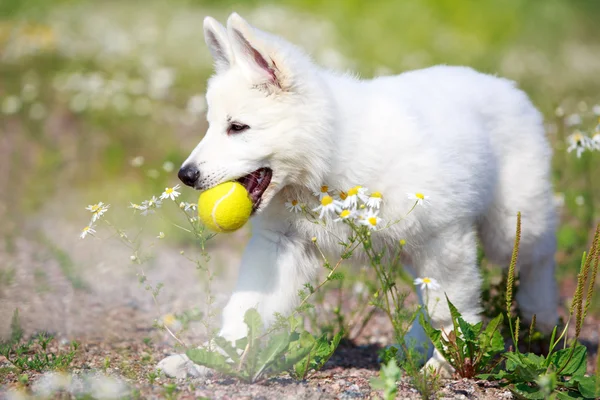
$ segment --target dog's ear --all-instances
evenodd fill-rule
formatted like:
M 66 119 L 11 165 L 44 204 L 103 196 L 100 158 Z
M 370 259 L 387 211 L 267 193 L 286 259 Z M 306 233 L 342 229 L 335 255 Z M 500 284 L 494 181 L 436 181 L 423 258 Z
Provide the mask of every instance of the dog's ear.
M 276 86 L 282 88 L 278 77 L 278 70 L 276 64 L 269 55 L 264 39 L 258 30 L 250 25 L 241 17 L 236 13 L 232 13 L 228 19 L 227 26 L 230 41 L 236 64 L 240 65 L 249 78 L 254 82 L 258 84 L 267 84 Z
M 214 61 L 216 71 L 220 72 L 229 68 L 233 61 L 233 56 L 225 27 L 213 18 L 207 16 L 204 20 L 204 33 L 205 41 L 210 51 Z

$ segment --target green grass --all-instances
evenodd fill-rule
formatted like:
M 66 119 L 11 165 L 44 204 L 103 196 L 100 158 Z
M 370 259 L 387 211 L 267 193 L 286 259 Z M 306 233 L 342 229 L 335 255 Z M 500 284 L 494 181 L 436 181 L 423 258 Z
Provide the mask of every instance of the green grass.
M 11 324 L 11 335 L 9 339 L 0 342 L 0 353 L 11 365 L 11 369 L 15 369 L 22 372 L 33 371 L 39 372 L 57 370 L 65 371 L 72 363 L 78 348 L 78 343 L 73 341 L 68 352 L 52 351 L 50 346 L 54 340 L 53 336 L 42 333 L 35 336 L 28 340 L 24 340 L 23 335 L 23 331 L 20 325 L 18 309 L 14 312 Z M 4 372 L 10 372 L 7 368 Z

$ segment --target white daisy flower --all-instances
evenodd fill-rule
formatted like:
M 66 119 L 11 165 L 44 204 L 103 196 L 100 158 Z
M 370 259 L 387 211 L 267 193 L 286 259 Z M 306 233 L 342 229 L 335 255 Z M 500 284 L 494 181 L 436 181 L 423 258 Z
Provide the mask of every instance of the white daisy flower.
M 370 196 L 366 202 L 366 206 L 371 208 L 378 209 L 379 209 L 382 201 L 382 196 L 380 192 L 373 192 Z
M 292 200 L 285 203 L 285 207 L 289 210 L 288 211 L 296 213 L 301 211 L 302 209 L 302 205 L 296 200 Z
M 197 204 L 195 203 L 190 203 L 186 202 L 185 204 L 184 211 L 196 210 L 197 208 Z
M 353 210 L 345 209 L 339 213 L 339 217 L 333 221 L 337 222 L 354 218 L 356 214 L 357 213 Z
M 587 149 L 588 149 L 592 146 L 591 139 L 583 134 L 581 131 L 577 130 L 566 139 L 569 145 L 566 152 L 576 151 L 577 158 L 580 158 L 582 153 Z
M 347 195 L 345 199 L 343 204 L 344 208 L 357 208 L 359 200 L 363 202 L 367 202 L 369 197 L 367 193 L 367 189 L 360 186 L 356 186 L 348 190 Z
M 321 200 L 321 204 L 317 208 L 313 209 L 313 212 L 320 212 L 319 218 L 323 218 L 326 214 L 333 213 L 337 213 L 341 212 L 342 208 L 338 201 L 334 200 L 332 196 L 326 195 Z
M 147 200 L 143 201 L 139 209 L 142 211 L 140 215 L 146 216 L 150 214 L 154 214 L 155 213 L 154 209 L 159 209 L 162 205 L 162 200 L 156 197 L 157 196 L 152 196 L 151 200 Z
M 424 278 L 418 278 L 414 280 L 414 284 L 416 285 L 420 285 L 421 290 L 431 289 L 432 290 L 436 290 L 440 288 L 441 287 L 438 283 L 434 278 L 422 277 Z
M 149 216 L 147 215 L 155 214 L 155 210 L 152 209 L 147 207 L 142 207 L 141 210 L 142 211 L 141 214 L 143 216 Z
M 341 202 L 342 203 L 344 203 L 348 196 L 348 193 L 343 191 L 338 191 L 335 195 L 335 199 Z
M 597 127 L 598 132 L 593 135 L 591 139 L 591 144 L 596 150 L 600 151 L 600 124 L 599 127 Z
M 81 239 L 84 239 L 87 235 L 91 235 L 93 236 L 96 232 L 94 228 L 94 225 L 90 224 L 82 229 L 80 236 Z
M 144 208 L 140 205 L 135 203 L 130 202 L 130 206 L 129 204 L 128 208 L 131 208 L 135 210 L 141 210 Z
M 417 192 L 415 193 L 407 193 L 407 198 L 410 200 L 417 201 L 415 202 L 419 205 L 423 205 L 424 206 L 429 204 L 429 196 L 422 194 L 424 193 Z
M 321 200 L 326 196 L 329 196 L 329 187 L 326 185 L 321 186 L 321 187 L 319 192 L 313 192 L 313 195 L 316 196 Z
M 162 199 L 157 198 L 156 196 L 151 196 L 153 197 L 149 200 L 144 201 L 142 204 L 143 207 L 144 205 L 151 208 L 160 208 L 162 205 Z
M 165 191 L 161 194 L 160 198 L 164 200 L 165 199 L 169 198 L 174 201 L 181 194 L 177 191 L 180 187 L 179 183 L 177 185 L 173 187 L 169 187 L 165 188 Z
M 88 205 L 85 209 L 91 212 L 92 214 L 92 222 L 95 222 L 100 219 L 101 216 L 109 209 L 110 205 L 99 202 L 99 203 L 92 205 Z
M 381 222 L 381 218 L 378 217 L 378 211 L 374 211 L 369 209 L 361 216 L 363 217 L 359 219 L 359 223 L 368 227 L 372 230 L 376 230 Z
M 164 239 L 165 237 L 165 236 L 164 232 L 161 231 L 157 237 L 157 239 Z

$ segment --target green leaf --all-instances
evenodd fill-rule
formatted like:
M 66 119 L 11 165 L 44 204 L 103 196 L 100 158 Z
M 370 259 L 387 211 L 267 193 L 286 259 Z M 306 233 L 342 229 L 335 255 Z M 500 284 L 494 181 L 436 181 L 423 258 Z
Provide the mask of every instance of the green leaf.
M 252 344 L 259 336 L 262 329 L 262 320 L 258 312 L 255 308 L 251 308 L 246 311 L 244 318 L 244 322 L 248 328 L 248 341 Z
M 516 370 L 519 365 L 521 365 L 521 360 L 520 353 L 512 352 L 507 352 L 503 354 L 503 355 L 506 360 L 506 369 L 508 372 L 512 372 Z
M 582 395 L 577 392 L 573 391 L 556 391 L 555 394 L 556 394 L 556 398 L 561 400 L 565 400 L 582 399 Z
M 476 338 L 475 333 L 472 327 L 472 325 L 465 321 L 462 317 L 458 317 L 457 319 L 460 330 L 464 339 L 469 342 L 474 343 Z
M 313 369 L 316 371 L 322 368 L 324 364 L 328 361 L 335 351 L 339 344 L 343 335 L 343 332 L 338 332 L 330 342 L 325 334 L 315 340 L 311 335 L 307 333 L 308 336 L 303 336 L 304 340 L 303 347 L 306 347 L 312 339 L 312 345 L 304 358 L 296 363 L 295 367 L 295 371 L 298 377 L 305 377 L 308 372 Z
M 401 378 L 401 371 L 397 364 L 395 359 L 390 359 L 387 364 L 382 364 L 379 376 L 370 379 L 370 384 L 373 389 L 383 390 L 384 398 L 386 400 L 393 400 L 396 396 L 397 390 L 397 386 L 396 382 Z
M 578 387 L 579 391 L 584 397 L 592 399 L 596 399 L 600 397 L 600 391 L 596 392 L 596 381 L 595 377 L 581 377 L 577 378 L 578 382 Z
M 494 333 L 498 332 L 499 327 L 502 323 L 504 318 L 503 314 L 499 314 L 499 315 L 490 321 L 484 330 L 482 334 L 489 338 L 490 337 L 494 337 Z M 502 339 L 502 345 L 504 349 L 504 342 Z
M 304 379 L 308 371 L 310 359 L 307 359 L 307 357 L 314 346 L 315 340 L 313 336 L 309 332 L 303 331 L 297 340 L 290 343 L 288 348 L 288 352 L 286 355 L 283 369 L 294 368 L 294 374 L 297 379 Z
M 555 344 L 555 339 L 558 327 L 559 326 L 555 326 L 552 332 L 549 344 L 549 348 L 551 352 L 554 348 L 556 343 Z
M 516 394 L 527 399 L 537 400 L 541 400 L 545 399 L 544 393 L 536 386 L 533 387 L 529 386 L 525 383 L 517 383 L 512 389 L 514 392 Z
M 344 274 L 341 272 L 337 272 L 333 273 L 328 276 L 329 280 L 343 280 L 344 278 Z
M 272 336 L 269 341 L 266 347 L 259 352 L 258 355 L 257 371 L 253 377 L 252 381 L 256 381 L 265 370 L 280 357 L 287 349 L 290 342 L 290 334 L 286 332 L 282 332 L 282 333 Z
M 586 373 L 587 367 L 587 348 L 582 345 L 577 345 L 574 350 L 572 348 L 562 349 L 553 354 L 551 358 L 551 362 L 557 369 L 557 371 L 561 369 L 560 374 L 562 376 L 582 376 Z M 573 350 L 573 355 L 569 361 L 569 356 Z
M 235 341 L 235 346 L 238 350 L 242 350 L 243 352 L 246 348 L 248 343 L 248 338 L 246 337 L 242 338 L 241 338 Z
M 449 308 L 453 322 L 455 332 L 456 331 L 457 325 L 457 320 L 462 317 L 460 313 L 454 305 L 452 304 L 447 295 L 446 296 L 446 297 Z
M 522 380 L 525 381 L 534 382 L 541 374 L 545 373 L 546 369 L 544 366 L 544 358 L 535 354 L 531 353 L 527 353 L 522 355 L 523 362 L 517 368 L 515 372 L 518 374 L 522 375 Z
M 437 350 L 447 359 L 449 358 L 445 347 L 443 341 L 443 337 L 441 331 L 434 328 L 429 321 L 425 319 L 425 316 L 423 312 L 419 312 L 419 322 L 423 328 L 428 337 L 431 341 Z
M 237 375 L 231 364 L 228 363 L 226 357 L 219 353 L 213 351 L 209 352 L 208 350 L 204 349 L 197 348 L 187 350 L 186 353 L 190 360 L 197 364 L 216 370 L 222 373 L 228 374 Z
M 531 353 L 522 354 L 513 352 L 508 352 L 503 355 L 507 359 L 506 366 L 506 370 L 509 372 L 513 372 L 520 377 L 520 381 L 525 382 L 535 382 L 538 377 L 545 372 L 546 368 L 544 366 L 544 358 Z
M 289 320 L 290 332 L 294 332 L 300 327 L 304 324 L 303 323 L 302 317 L 293 315 L 289 317 Z
M 488 380 L 499 380 L 506 379 L 511 382 L 515 382 L 516 380 L 516 375 L 513 374 L 505 371 L 505 370 L 500 369 L 499 371 L 495 373 L 481 374 L 476 375 L 477 379 Z
M 480 371 L 489 371 L 493 366 L 492 360 L 499 354 L 504 353 L 505 349 L 505 344 L 504 339 L 500 331 L 499 326 L 503 318 L 503 314 L 498 314 L 500 315 L 492 320 L 478 338 L 480 347 L 479 352 L 483 354 L 479 362 L 478 367 Z
M 231 342 L 224 338 L 220 336 L 216 336 L 213 340 L 216 345 L 220 348 L 236 363 L 238 363 L 240 359 L 240 357 L 237 351 L 233 346 Z

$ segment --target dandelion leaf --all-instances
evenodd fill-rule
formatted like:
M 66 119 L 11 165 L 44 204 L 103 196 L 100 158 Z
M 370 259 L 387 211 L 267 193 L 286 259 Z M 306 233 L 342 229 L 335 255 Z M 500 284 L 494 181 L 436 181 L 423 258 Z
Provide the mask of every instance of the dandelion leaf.
M 239 362 L 240 357 L 237 350 L 236 349 L 231 343 L 231 342 L 220 336 L 218 336 L 214 338 L 214 343 L 220 348 L 235 362 Z
M 217 352 L 209 351 L 205 349 L 196 348 L 187 350 L 186 353 L 190 360 L 197 364 L 216 370 L 222 373 L 233 375 L 237 375 L 235 371 L 232 366 L 228 363 L 226 357 L 221 354 Z

